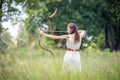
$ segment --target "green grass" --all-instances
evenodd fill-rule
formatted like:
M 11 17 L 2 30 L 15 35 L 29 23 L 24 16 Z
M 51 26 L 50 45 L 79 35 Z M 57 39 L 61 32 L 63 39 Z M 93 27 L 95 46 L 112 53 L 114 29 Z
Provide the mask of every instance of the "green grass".
M 86 50 L 84 51 L 80 51 L 82 62 L 82 72 L 64 72 L 62 69 L 62 61 L 65 51 L 66 50 L 60 50 L 58 49 L 53 51 L 56 55 L 56 59 L 55 59 L 47 52 L 43 50 L 39 49 L 21 48 L 17 49 L 13 48 L 14 49 L 10 49 L 7 54 L 0 54 L 0 80 L 120 80 L 120 52 L 115 53 L 111 53 L 107 51 L 101 51 L 97 50 L 93 51 Z

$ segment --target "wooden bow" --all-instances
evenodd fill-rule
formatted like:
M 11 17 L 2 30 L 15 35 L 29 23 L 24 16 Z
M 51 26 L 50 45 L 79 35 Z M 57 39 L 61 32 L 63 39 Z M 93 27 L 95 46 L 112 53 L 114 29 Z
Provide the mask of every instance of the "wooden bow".
M 39 47 L 40 47 L 44 50 L 48 51 L 53 57 L 54 58 L 55 58 L 55 54 L 49 49 L 46 48 L 41 45 L 41 41 L 42 37 L 40 34 L 39 37 L 38 41 Z M 57 7 L 54 12 L 49 16 L 47 17 L 49 18 L 53 18 L 55 15 L 57 11 Z M 40 28 L 38 26 L 38 31 L 40 31 Z
M 39 47 L 40 47 L 44 50 L 48 51 L 53 57 L 54 58 L 55 58 L 55 54 L 49 49 L 42 46 L 41 43 L 42 35 L 39 35 L 39 37 L 38 41 Z M 38 26 L 38 32 L 41 30 Z

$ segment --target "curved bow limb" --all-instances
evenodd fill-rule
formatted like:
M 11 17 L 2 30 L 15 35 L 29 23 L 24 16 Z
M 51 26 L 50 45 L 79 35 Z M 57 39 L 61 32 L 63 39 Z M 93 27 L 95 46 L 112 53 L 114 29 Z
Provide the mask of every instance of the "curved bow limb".
M 40 37 L 38 40 L 39 47 L 40 47 L 44 50 L 48 51 L 53 57 L 54 59 L 56 57 L 54 53 L 49 49 L 46 48 L 42 46 L 40 42 Z
M 56 15 L 57 11 L 57 7 L 54 12 L 49 16 L 47 17 L 52 18 Z

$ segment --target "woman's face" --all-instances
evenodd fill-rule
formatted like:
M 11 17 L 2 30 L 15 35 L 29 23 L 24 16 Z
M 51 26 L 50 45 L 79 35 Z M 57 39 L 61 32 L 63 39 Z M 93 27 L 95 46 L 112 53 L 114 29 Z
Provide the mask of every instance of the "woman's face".
M 69 35 L 70 34 L 72 30 L 71 31 L 70 27 L 67 27 L 67 31 Z

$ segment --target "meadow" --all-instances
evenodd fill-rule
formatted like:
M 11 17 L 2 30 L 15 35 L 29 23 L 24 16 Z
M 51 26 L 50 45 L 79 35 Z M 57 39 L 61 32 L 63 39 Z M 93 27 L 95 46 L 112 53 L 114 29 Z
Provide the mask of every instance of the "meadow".
M 41 49 L 22 48 L 11 48 L 13 49 L 9 49 L 6 54 L 4 54 L 0 53 L 0 80 L 120 80 L 120 52 L 110 52 L 107 50 L 102 51 L 100 50 L 89 50 L 80 51 L 81 58 L 82 64 L 82 72 L 65 72 L 62 68 L 62 63 L 65 51 L 66 50 L 58 49 L 51 50 L 55 53 L 56 57 L 55 59 L 47 52 Z

